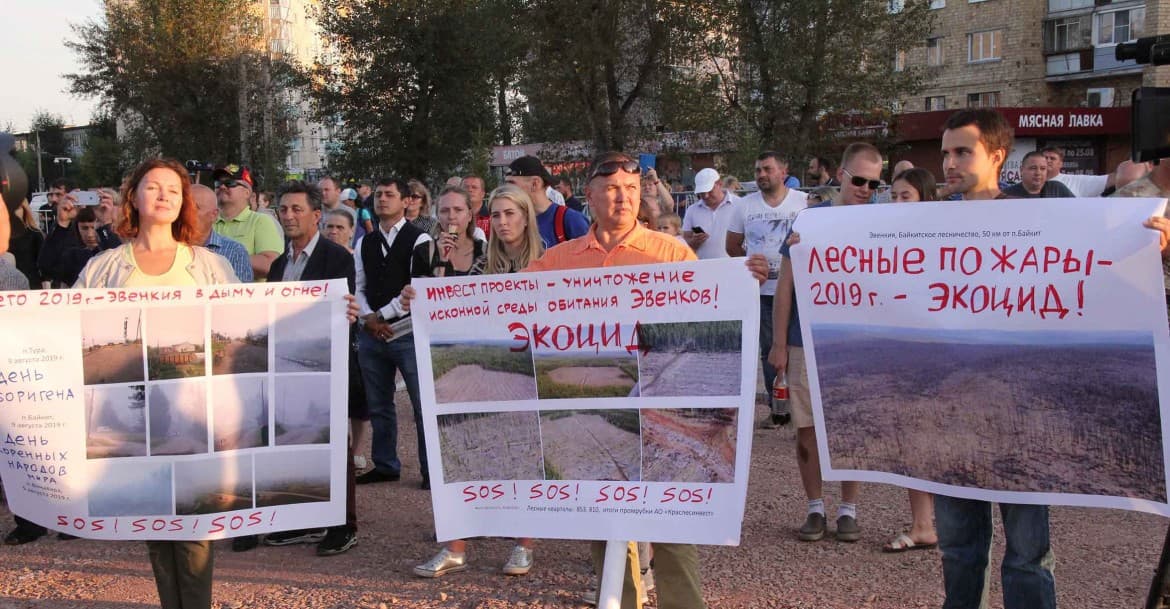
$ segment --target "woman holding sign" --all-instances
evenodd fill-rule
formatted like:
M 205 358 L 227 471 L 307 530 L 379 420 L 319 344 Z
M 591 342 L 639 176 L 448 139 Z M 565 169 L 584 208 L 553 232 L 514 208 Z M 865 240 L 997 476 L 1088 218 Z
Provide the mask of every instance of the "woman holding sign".
M 127 241 L 124 245 L 104 252 L 89 260 L 73 288 L 192 286 L 239 282 L 227 259 L 197 245 L 206 242 L 206 233 L 200 224 L 188 174 L 182 164 L 170 159 L 150 159 L 134 169 L 122 187 L 122 203 L 117 222 L 117 232 Z M 213 556 L 210 540 L 193 541 L 148 541 L 147 545 L 161 605 L 165 609 L 199 609 L 211 607 Z M 351 298 L 348 313 L 351 322 L 356 319 L 356 306 Z
M 526 267 L 543 253 L 543 242 L 539 234 L 533 205 L 528 194 L 518 187 L 506 185 L 498 188 L 489 195 L 488 206 L 491 216 L 491 231 L 486 253 L 486 266 L 481 264 L 475 272 L 465 274 L 493 274 L 514 273 Z M 465 540 L 451 540 L 430 560 L 414 568 L 414 574 L 420 577 L 433 578 L 449 573 L 462 571 L 467 569 Z M 532 546 L 534 541 L 530 538 L 517 539 L 517 544 L 502 569 L 503 573 L 510 575 L 524 575 L 530 570 L 533 560 Z M 440 198 L 440 218 L 443 217 L 444 196 Z

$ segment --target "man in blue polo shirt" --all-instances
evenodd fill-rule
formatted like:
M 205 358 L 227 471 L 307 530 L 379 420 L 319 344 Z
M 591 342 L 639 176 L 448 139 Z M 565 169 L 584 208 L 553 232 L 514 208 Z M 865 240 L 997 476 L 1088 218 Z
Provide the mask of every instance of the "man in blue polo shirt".
M 588 231 L 590 224 L 583 214 L 565 206 L 555 204 L 548 198 L 546 190 L 553 182 L 552 177 L 535 156 L 523 156 L 512 162 L 507 171 L 505 181 L 526 191 L 532 200 L 538 226 L 545 248 L 550 248 L 559 243 L 585 235 Z

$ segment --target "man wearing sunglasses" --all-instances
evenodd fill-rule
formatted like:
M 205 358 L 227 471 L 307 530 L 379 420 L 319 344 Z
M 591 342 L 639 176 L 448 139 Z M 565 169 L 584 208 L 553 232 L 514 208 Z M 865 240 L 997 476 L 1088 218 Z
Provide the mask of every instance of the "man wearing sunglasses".
M 255 279 L 261 282 L 267 275 L 271 264 L 285 247 L 281 231 L 272 216 L 252 211 L 249 204 L 254 188 L 253 178 L 248 167 L 233 165 L 217 168 L 213 173 L 220 214 L 214 225 L 215 232 L 241 243 L 248 252 Z
M 778 152 L 766 151 L 758 155 L 755 165 L 755 177 L 759 191 L 746 196 L 734 203 L 725 235 L 726 254 L 733 257 L 762 253 L 769 261 L 769 278 L 760 287 L 760 357 L 763 367 L 766 386 L 770 390 L 775 381 L 777 371 L 767 362 L 768 350 L 772 337 L 772 316 L 773 300 L 781 257 L 778 252 L 797 214 L 808 206 L 805 193 L 790 189 L 785 184 L 788 174 L 788 162 Z M 774 411 L 760 425 L 766 428 L 774 428 L 788 423 L 791 415 L 773 400 Z

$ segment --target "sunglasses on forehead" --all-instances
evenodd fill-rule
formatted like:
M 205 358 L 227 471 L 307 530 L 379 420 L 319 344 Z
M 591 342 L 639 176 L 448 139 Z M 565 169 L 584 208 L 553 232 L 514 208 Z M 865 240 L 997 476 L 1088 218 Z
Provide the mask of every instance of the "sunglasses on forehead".
M 850 181 L 852 185 L 859 188 L 868 185 L 869 190 L 877 190 L 881 185 L 881 180 L 872 180 L 852 174 L 849 170 L 843 169 L 844 173 L 850 176 Z
M 628 159 L 630 160 L 618 160 L 608 161 L 598 164 L 591 173 L 589 179 L 600 176 L 608 176 L 617 173 L 619 170 L 635 174 L 640 173 L 640 166 L 636 160 Z

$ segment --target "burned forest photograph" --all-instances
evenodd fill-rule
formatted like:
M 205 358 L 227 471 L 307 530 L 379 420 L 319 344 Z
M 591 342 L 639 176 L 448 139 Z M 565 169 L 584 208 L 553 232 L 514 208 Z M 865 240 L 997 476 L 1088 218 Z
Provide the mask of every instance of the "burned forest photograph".
M 734 483 L 735 471 L 738 408 L 689 408 L 667 409 L 646 408 L 641 410 L 641 424 L 643 464 L 642 480 L 658 482 L 718 483 Z
M 893 473 L 952 485 L 993 490 L 1120 496 L 1162 502 L 1167 501 L 1153 337 L 1144 333 L 947 330 L 819 324 L 813 326 L 816 361 L 832 467 Z
M 487 480 L 539 480 L 544 479 L 539 416 L 535 411 L 519 412 L 494 412 L 449 414 L 437 416 L 443 465 L 444 483 Z

